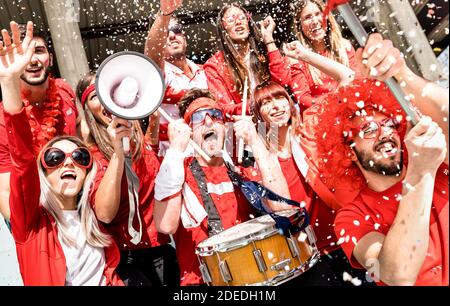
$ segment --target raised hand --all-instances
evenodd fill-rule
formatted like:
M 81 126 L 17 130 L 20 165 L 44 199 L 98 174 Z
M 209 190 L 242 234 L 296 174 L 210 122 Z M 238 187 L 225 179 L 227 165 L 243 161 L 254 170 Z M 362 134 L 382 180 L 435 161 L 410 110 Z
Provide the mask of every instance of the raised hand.
M 271 42 L 273 42 L 273 33 L 275 29 L 276 25 L 272 17 L 270 16 L 269 16 L 260 22 L 260 26 L 261 34 L 263 38 L 264 43 L 267 44 Z
M 170 144 L 170 148 L 181 152 L 185 151 L 189 143 L 189 141 L 192 135 L 192 129 L 181 119 L 169 123 L 168 130 L 168 135 Z
M 311 51 L 302 45 L 300 41 L 294 41 L 286 44 L 284 49 L 285 55 L 291 58 L 298 60 L 304 60 Z
M 161 0 L 160 3 L 160 9 L 163 15 L 170 15 L 182 5 L 183 1 L 184 0 Z
M 11 20 L 10 26 L 12 35 L 12 39 L 7 30 L 3 29 L 1 32 L 3 40 L 0 44 L 0 83 L 8 79 L 15 78 L 19 78 L 24 71 L 26 67 L 30 62 L 34 52 L 35 44 L 32 40 L 33 36 L 33 24 L 30 20 L 27 24 L 26 35 L 22 43 L 21 41 L 19 28 L 17 23 Z
M 244 141 L 244 143 L 251 145 L 252 141 L 253 141 L 258 137 L 256 129 L 254 124 L 252 121 L 251 116 L 233 116 L 234 123 L 233 127 L 235 134 L 236 138 L 242 138 Z
M 113 148 L 115 153 L 120 156 L 124 156 L 124 151 L 122 139 L 125 137 L 129 137 L 130 139 L 132 133 L 132 129 L 131 125 L 127 120 L 116 117 L 110 123 L 107 129 L 108 134 Z
M 392 41 L 385 39 L 378 33 L 374 33 L 370 35 L 364 48 L 359 48 L 356 52 L 355 57 L 356 61 L 355 61 L 359 71 L 364 77 L 377 79 L 383 81 L 396 75 L 401 69 L 405 68 L 406 64 L 402 54 L 398 49 L 393 46 Z

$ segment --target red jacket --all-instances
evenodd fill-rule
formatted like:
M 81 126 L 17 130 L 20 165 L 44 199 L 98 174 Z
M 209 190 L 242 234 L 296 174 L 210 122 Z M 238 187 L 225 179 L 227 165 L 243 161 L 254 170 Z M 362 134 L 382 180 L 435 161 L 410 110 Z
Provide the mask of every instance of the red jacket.
M 51 285 L 64 286 L 66 276 L 66 264 L 64 254 L 58 238 L 58 232 L 55 220 L 39 203 L 40 193 L 40 184 L 36 161 L 31 145 L 32 136 L 24 108 L 20 113 L 12 115 L 4 111 L 5 126 L 6 126 L 12 162 L 10 185 L 11 186 L 10 201 L 12 234 L 16 244 L 17 256 L 24 285 Z M 120 259 L 120 255 L 117 245 L 113 242 L 109 247 L 105 248 L 105 268 L 104 273 L 107 285 L 124 285 L 115 271 Z
M 323 73 L 321 75 L 322 84 L 316 85 L 313 80 L 307 64 L 301 61 L 295 64 L 289 64 L 277 49 L 268 54 L 269 60 L 269 67 L 272 79 L 283 86 L 288 86 L 294 95 L 296 101 L 300 106 L 302 112 L 315 103 L 319 102 L 329 93 L 337 88 L 338 82 L 331 77 Z M 349 62 L 350 68 L 354 69 L 354 56 L 355 52 L 352 47 L 348 52 Z
M 237 115 L 241 114 L 242 108 L 242 104 L 241 95 L 237 89 L 233 79 L 232 74 L 229 70 L 225 61 L 224 56 L 222 51 L 218 51 L 204 64 L 203 68 L 207 77 L 209 89 L 216 99 L 219 102 L 228 118 L 232 115 Z M 250 107 L 250 103 L 247 103 L 247 113 L 249 113 Z

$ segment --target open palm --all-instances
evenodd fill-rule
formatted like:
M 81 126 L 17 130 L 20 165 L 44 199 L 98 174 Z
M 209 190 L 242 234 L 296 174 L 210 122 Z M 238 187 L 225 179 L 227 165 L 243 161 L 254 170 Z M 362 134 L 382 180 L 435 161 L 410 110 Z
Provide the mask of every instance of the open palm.
M 161 0 L 160 3 L 160 8 L 162 13 L 166 15 L 170 14 L 172 13 L 182 5 L 183 1 L 184 0 Z
M 20 33 L 18 25 L 16 22 L 12 21 L 10 24 L 12 36 L 12 40 L 7 30 L 3 29 L 1 32 L 3 40 L 0 44 L 0 81 L 8 78 L 20 76 L 30 62 L 34 51 L 34 47 L 35 43 L 31 43 L 33 36 L 33 24 L 30 20 L 27 24 L 26 35 L 22 43 L 20 40 Z

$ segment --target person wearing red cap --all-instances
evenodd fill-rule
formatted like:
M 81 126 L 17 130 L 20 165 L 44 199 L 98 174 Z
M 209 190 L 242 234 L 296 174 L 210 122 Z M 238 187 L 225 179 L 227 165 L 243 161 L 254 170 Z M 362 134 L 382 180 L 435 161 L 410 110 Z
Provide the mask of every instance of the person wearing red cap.
M 184 118 L 169 125 L 170 146 L 162 163 L 155 184 L 155 206 L 154 215 L 157 228 L 160 232 L 174 234 L 178 259 L 180 264 L 181 285 L 194 285 L 203 283 L 194 249 L 203 240 L 223 230 L 250 219 L 255 212 L 239 189 L 233 186 L 224 161 L 225 155 L 223 151 L 226 132 L 223 110 L 208 90 L 193 89 L 184 96 L 179 105 L 180 113 Z M 236 137 L 241 137 L 251 148 L 259 169 L 235 167 L 235 170 L 248 180 L 261 181 L 263 185 L 280 195 L 289 198 L 289 189 L 280 168 L 274 161 L 276 157 L 267 150 L 262 140 L 258 137 L 255 127 L 249 118 L 243 119 L 238 115 L 233 127 Z M 211 157 L 209 162 L 199 155 L 187 158 L 183 153 L 192 134 L 192 139 Z M 290 208 L 290 206 L 277 202 L 268 201 L 271 210 L 276 211 Z
M 186 57 L 187 40 L 181 24 L 174 16 L 175 11 L 182 6 L 182 0 L 160 0 L 160 10 L 157 15 L 149 30 L 145 45 L 145 55 L 154 60 L 164 73 L 166 89 L 161 108 L 174 119 L 180 119 L 177 104 L 186 92 L 193 88 L 198 88 L 207 89 L 208 85 L 206 76 L 202 66 L 195 63 Z M 161 116 L 159 130 L 160 130 L 159 137 L 160 145 L 159 156 L 163 156 L 169 145 L 167 132 L 168 124 L 167 120 Z
M 90 136 L 87 142 L 99 169 L 94 180 L 90 195 L 92 204 L 97 217 L 115 240 L 121 252 L 121 257 L 117 272 L 127 286 L 176 286 L 179 281 L 178 265 L 174 248 L 169 243 L 170 237 L 160 233 L 156 230 L 153 216 L 154 202 L 154 182 L 160 163 L 153 146 L 148 137 L 144 136 L 137 120 L 129 122 L 120 118 L 113 118 L 105 109 L 97 97 L 95 89 L 95 74 L 89 73 L 80 80 L 77 87 L 77 93 L 81 102 L 90 132 Z M 127 166 L 125 154 L 122 141 L 123 137 L 129 137 L 131 161 Z M 135 186 L 135 190 L 130 191 L 128 186 Z M 150 127 L 146 132 L 151 132 Z
M 53 64 L 53 57 L 49 50 L 49 45 L 43 35 L 37 33 L 32 37 L 36 44 L 33 55 L 22 75 L 16 81 L 20 83 L 21 99 L 25 102 L 26 108 L 27 116 L 33 129 L 33 148 L 36 153 L 51 139 L 55 136 L 60 135 L 77 135 L 77 120 L 78 114 L 75 101 L 75 94 L 68 84 L 63 79 L 53 78 L 50 74 L 50 69 Z M 10 211 L 9 206 L 10 180 L 10 171 L 12 166 L 3 115 L 2 114 L 3 103 L 0 103 L 0 212 L 6 220 L 9 220 Z M 3 41 L 4 52 L 12 52 L 11 41 Z M 33 25 L 30 21 L 27 25 L 27 31 L 33 31 Z M 15 22 L 11 22 L 11 27 L 21 28 Z M 25 31 L 21 34 L 25 36 Z
M 357 51 L 356 56 L 360 70 L 365 76 L 384 80 L 393 75 L 397 80 L 402 80 L 406 94 L 415 94 L 412 100 L 417 108 L 423 115 L 414 127 L 408 126 L 408 120 L 390 91 L 378 80 L 360 80 L 351 87 L 343 89 L 327 98 L 325 103 L 318 105 L 315 114 L 318 124 L 315 133 L 319 156 L 318 165 L 330 189 L 356 191 L 356 195 L 338 212 L 335 222 L 335 231 L 338 241 L 354 268 L 366 269 L 372 278 L 380 285 L 449 285 L 449 269 L 448 144 L 448 126 L 444 123 L 448 117 L 448 91 L 411 73 L 398 50 L 392 47 L 392 42 L 385 40 L 377 33 L 369 37 L 366 47 Z

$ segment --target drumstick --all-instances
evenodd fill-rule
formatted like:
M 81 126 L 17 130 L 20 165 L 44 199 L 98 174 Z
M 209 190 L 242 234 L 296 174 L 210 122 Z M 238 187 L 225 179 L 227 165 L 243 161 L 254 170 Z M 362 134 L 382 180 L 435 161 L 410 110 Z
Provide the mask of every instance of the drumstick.
M 200 147 L 200 146 L 191 139 L 190 138 L 189 143 L 194 149 L 198 153 L 208 162 L 210 162 L 211 159 L 210 158 Z M 161 115 L 170 123 L 174 122 L 175 120 L 169 115 L 160 107 L 159 106 L 158 110 Z
M 244 89 L 242 105 L 242 117 L 244 118 L 246 115 L 247 95 L 248 87 L 247 80 L 247 76 L 245 79 L 244 85 Z M 240 138 L 238 146 L 238 163 L 242 163 L 244 147 L 244 143 L 242 138 Z

